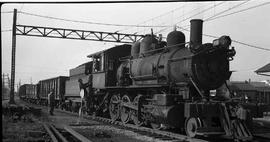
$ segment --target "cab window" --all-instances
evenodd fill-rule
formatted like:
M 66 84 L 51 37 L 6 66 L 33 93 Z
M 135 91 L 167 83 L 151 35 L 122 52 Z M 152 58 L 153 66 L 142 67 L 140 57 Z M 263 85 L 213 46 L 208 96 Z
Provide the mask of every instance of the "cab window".
M 100 72 L 104 71 L 104 54 L 101 54 L 93 56 L 93 72 Z

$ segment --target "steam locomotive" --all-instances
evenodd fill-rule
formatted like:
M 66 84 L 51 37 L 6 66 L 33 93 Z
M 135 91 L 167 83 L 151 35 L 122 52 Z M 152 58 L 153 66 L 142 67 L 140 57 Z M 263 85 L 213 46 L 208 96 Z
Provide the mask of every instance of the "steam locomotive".
M 231 40 L 229 36 L 222 36 L 211 43 L 202 44 L 202 31 L 203 21 L 199 19 L 191 19 L 190 41 L 186 42 L 185 35 L 181 32 L 175 30 L 168 34 L 166 42 L 152 34 L 146 35 L 142 40 L 131 45 L 127 44 L 116 46 L 112 48 L 89 55 L 91 61 L 77 68 L 80 73 L 73 73 L 69 78 L 65 77 L 58 77 L 58 81 L 54 81 L 45 87 L 43 81 L 37 84 L 37 97 L 33 100 L 40 100 L 41 103 L 46 104 L 46 95 L 39 95 L 45 89 L 48 93 L 50 89 L 58 90 L 58 103 L 63 103 L 68 106 L 68 102 L 75 101 L 79 96 L 79 91 L 77 79 L 81 78 L 85 82 L 91 84 L 88 89 L 88 94 L 86 94 L 87 106 L 89 110 L 97 115 L 108 117 L 115 121 L 120 120 L 124 123 L 133 123 L 138 126 L 145 125 L 151 126 L 155 129 L 170 128 L 177 128 L 186 132 L 187 136 L 194 137 L 197 135 L 222 134 L 231 138 L 242 139 L 252 139 L 252 135 L 249 128 L 249 124 L 252 120 L 250 116 L 257 117 L 238 102 L 230 99 L 223 94 L 218 94 L 214 97 L 210 95 L 210 90 L 215 90 L 222 86 L 226 85 L 226 80 L 230 79 L 229 63 L 233 58 L 236 52 L 231 45 Z M 65 92 L 61 91 L 64 87 Z M 246 115 L 250 113 L 253 115 Z

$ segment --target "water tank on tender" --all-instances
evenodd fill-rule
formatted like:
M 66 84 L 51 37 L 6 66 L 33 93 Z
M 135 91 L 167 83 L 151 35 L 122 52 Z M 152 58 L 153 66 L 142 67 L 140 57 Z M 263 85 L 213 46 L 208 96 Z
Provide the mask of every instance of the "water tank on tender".
M 185 47 L 185 37 L 184 33 L 183 33 L 180 31 L 173 31 L 169 33 L 167 37 L 167 46 L 169 47 L 174 46 L 181 47 Z
M 138 58 L 140 51 L 140 42 L 138 41 L 134 43 L 131 48 L 131 56 L 134 58 Z
M 146 52 L 150 50 L 155 49 L 155 47 L 158 41 L 154 36 L 150 35 L 146 35 L 142 41 L 141 40 L 140 47 L 140 54 L 146 53 Z

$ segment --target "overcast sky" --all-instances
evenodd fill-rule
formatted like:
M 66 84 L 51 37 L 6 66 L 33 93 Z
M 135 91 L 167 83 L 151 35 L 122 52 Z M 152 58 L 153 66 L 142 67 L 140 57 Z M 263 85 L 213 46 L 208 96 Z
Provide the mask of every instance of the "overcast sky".
M 1 6 L 2 61 L 2 73 L 10 73 L 11 67 L 11 31 L 4 31 L 12 29 L 12 13 L 3 13 L 11 11 L 15 8 L 21 11 L 41 15 L 75 20 L 115 24 L 146 25 L 168 25 L 172 27 L 166 29 L 160 28 L 153 28 L 154 33 L 158 32 L 165 36 L 172 30 L 174 25 L 188 27 L 191 18 L 197 18 L 206 19 L 215 15 L 220 16 L 258 5 L 260 6 L 213 20 L 204 22 L 203 33 L 216 36 L 228 35 L 234 40 L 253 45 L 265 48 L 270 49 L 270 15 L 270 5 L 268 0 L 249 0 L 251 1 L 221 2 L 185 3 L 181 2 L 159 3 L 129 3 L 124 4 L 120 3 L 108 4 L 17 4 L 5 4 Z M 62 75 L 66 76 L 70 75 L 68 70 L 90 60 L 86 56 L 92 53 L 109 48 L 120 43 L 111 43 L 92 41 L 61 39 L 57 39 L 38 37 L 17 36 L 16 53 L 16 83 L 20 80 L 24 83 L 30 83 L 31 79 L 34 84 L 40 80 L 54 77 Z M 269 77 L 256 75 L 254 71 L 270 62 L 270 51 L 262 50 L 232 42 L 232 46 L 236 48 L 236 55 L 234 59 L 231 63 L 231 70 L 235 71 L 230 80 L 239 81 L 248 80 L 249 78 L 254 81 L 259 81 L 269 79 Z M 150 28 L 107 26 L 91 24 L 85 24 L 38 17 L 18 13 L 18 17 L 17 24 L 21 24 L 37 26 L 45 26 L 63 28 L 69 28 L 85 30 L 105 31 L 114 32 L 118 31 L 122 33 L 134 33 L 143 34 L 150 33 Z M 203 36 L 203 43 L 212 42 L 213 38 Z M 189 32 L 184 31 L 187 41 L 189 40 Z M 220 13 L 226 10 L 228 11 L 221 14 Z M 266 5 L 259 5 L 264 3 Z

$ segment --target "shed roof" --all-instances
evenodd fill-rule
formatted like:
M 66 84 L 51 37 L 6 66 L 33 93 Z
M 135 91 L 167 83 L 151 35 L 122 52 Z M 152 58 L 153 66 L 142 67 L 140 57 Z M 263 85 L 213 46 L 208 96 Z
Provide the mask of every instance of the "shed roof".
M 123 44 L 121 45 L 117 45 L 108 49 L 107 49 L 100 51 L 99 51 L 95 53 L 93 53 L 87 56 L 89 58 L 94 57 L 92 56 L 98 55 L 102 53 L 109 51 L 107 50 L 112 50 L 112 49 L 124 46 L 130 45 L 132 44 Z
M 91 61 L 83 63 L 76 67 L 77 68 L 83 66 L 92 62 L 93 61 Z
M 260 68 L 255 71 L 257 74 L 260 73 L 266 73 L 270 72 L 270 63 L 268 63 L 268 64 Z

